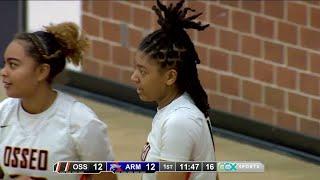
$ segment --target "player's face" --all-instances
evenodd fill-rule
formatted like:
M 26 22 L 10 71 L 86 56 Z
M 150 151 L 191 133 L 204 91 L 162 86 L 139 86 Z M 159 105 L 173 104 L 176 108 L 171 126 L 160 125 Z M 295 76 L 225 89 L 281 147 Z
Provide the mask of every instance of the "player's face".
M 36 75 L 35 69 L 36 71 L 37 62 L 31 57 L 26 54 L 25 50 L 26 42 L 19 40 L 13 40 L 7 47 L 4 54 L 4 59 L 5 65 L 1 71 L 2 81 L 8 97 L 18 98 L 27 97 L 34 93 L 38 83 L 35 73 Z
M 159 66 L 155 60 L 150 59 L 150 57 L 141 52 L 137 52 L 134 62 L 134 71 L 131 77 L 131 80 L 136 84 L 137 92 L 141 100 L 144 101 L 152 102 L 153 101 L 157 102 L 162 99 L 165 95 L 167 90 L 166 85 L 166 80 L 163 75 L 163 73 L 159 71 Z

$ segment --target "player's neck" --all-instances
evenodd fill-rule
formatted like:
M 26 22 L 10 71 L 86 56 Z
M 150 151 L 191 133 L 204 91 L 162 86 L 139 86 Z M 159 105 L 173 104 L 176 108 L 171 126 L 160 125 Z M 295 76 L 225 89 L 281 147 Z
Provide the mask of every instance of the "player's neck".
M 157 100 L 158 108 L 159 109 L 160 109 L 166 106 L 171 103 L 171 102 L 177 98 L 182 94 L 176 90 L 177 91 L 171 91 L 164 96 L 163 98 L 158 101 Z
M 27 112 L 31 114 L 38 114 L 45 111 L 46 110 L 52 105 L 55 100 L 57 96 L 57 92 L 53 91 L 50 86 L 46 86 L 41 88 L 40 88 L 35 92 L 33 96 L 27 97 L 22 98 L 21 101 L 23 109 Z

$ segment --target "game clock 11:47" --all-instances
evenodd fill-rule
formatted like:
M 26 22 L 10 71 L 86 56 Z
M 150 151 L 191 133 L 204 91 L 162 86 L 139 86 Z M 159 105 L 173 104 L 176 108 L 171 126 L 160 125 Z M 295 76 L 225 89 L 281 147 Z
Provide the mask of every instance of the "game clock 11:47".
M 176 165 L 176 171 L 201 171 L 202 169 L 202 163 L 200 162 L 177 162 Z

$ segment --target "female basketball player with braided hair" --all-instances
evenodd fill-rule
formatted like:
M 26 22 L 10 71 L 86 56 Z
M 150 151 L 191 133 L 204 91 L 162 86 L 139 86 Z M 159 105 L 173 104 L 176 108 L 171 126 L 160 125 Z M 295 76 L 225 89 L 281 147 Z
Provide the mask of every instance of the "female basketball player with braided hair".
M 171 4 L 167 7 L 157 0 L 157 7 L 153 5 L 153 9 L 158 16 L 158 24 L 162 27 L 153 32 L 143 39 L 139 46 L 135 61 L 135 69 L 131 77 L 137 87 L 137 92 L 141 100 L 156 102 L 158 106 L 157 111 L 152 123 L 152 129 L 148 137 L 148 142 L 145 146 L 142 155 L 142 160 L 149 161 L 215 161 L 214 147 L 208 113 L 209 107 L 207 95 L 199 82 L 196 66 L 200 61 L 194 46 L 185 29 L 190 29 L 203 30 L 210 25 L 205 25 L 192 21 L 202 14 L 200 13 L 189 17 L 185 17 L 189 11 L 195 11 L 190 8 L 182 8 L 184 1 L 182 0 L 174 6 Z M 143 180 L 212 180 L 216 179 L 216 173 L 198 173 L 169 173 L 143 174 Z
M 63 71 L 67 60 L 78 66 L 82 57 L 83 52 L 88 45 L 88 41 L 81 32 L 76 24 L 67 22 L 59 24 L 46 26 L 44 31 L 39 31 L 31 33 L 23 33 L 17 34 L 13 40 L 7 47 L 4 56 L 5 65 L 1 71 L 2 79 L 6 93 L 9 97 L 0 103 L 0 163 L 3 173 L 0 173 L 0 179 L 35 179 L 39 180 L 48 179 L 83 179 L 90 178 L 93 176 L 66 175 L 56 175 L 53 171 L 53 165 L 58 161 L 93 160 L 114 160 L 111 146 L 106 132 L 107 128 L 103 122 L 99 120 L 95 113 L 85 105 L 79 102 L 70 96 L 53 89 L 51 85 L 56 75 Z M 105 179 L 117 179 L 112 173 L 105 173 L 102 178 Z

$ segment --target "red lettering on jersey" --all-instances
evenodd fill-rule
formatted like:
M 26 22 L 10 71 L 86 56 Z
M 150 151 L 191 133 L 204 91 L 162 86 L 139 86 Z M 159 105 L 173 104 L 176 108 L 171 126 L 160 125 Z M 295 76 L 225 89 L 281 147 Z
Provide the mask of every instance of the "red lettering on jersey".
M 48 151 L 44 150 L 32 149 L 16 147 L 5 146 L 4 157 L 4 165 L 9 167 L 22 168 L 26 168 L 36 170 L 36 169 L 45 171 L 48 167 Z
M 34 167 L 33 165 L 33 161 L 37 160 L 36 159 L 34 156 L 34 154 L 38 151 L 35 149 L 31 149 L 31 152 L 29 164 L 29 169 L 36 169 L 35 165 Z
M 9 166 L 10 165 L 10 161 L 11 151 L 12 151 L 11 147 L 7 146 L 5 147 L 4 158 L 4 164 L 5 166 Z
M 47 170 L 48 155 L 48 151 L 44 150 L 40 150 L 39 153 L 38 168 L 40 170 Z
M 148 153 L 151 148 L 149 143 L 147 142 L 144 146 L 143 151 L 141 155 L 141 160 L 144 161 L 145 161 L 146 158 Z
M 13 157 L 14 157 L 11 161 L 11 166 L 14 167 L 18 167 L 18 157 L 17 156 L 20 152 L 20 148 L 16 147 L 14 147 L 13 150 Z
M 21 156 L 22 154 L 22 160 L 20 160 L 20 167 L 23 168 L 27 168 L 27 164 L 28 162 L 27 157 L 29 154 L 29 149 L 27 148 L 23 148 L 22 151 Z

